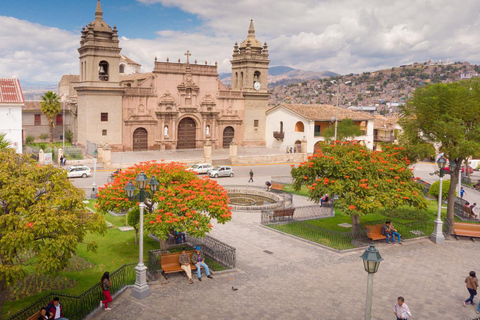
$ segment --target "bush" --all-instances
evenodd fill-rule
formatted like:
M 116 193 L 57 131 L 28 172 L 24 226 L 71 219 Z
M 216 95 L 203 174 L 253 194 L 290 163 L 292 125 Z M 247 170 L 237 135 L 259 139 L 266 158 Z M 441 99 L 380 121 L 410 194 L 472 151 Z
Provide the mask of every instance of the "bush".
M 71 145 L 73 138 L 73 132 L 71 130 L 67 130 L 65 134 L 65 138 Z
M 380 213 L 391 218 L 395 218 L 399 219 L 408 220 L 425 221 L 429 220 L 430 216 L 430 214 L 425 210 L 421 210 L 417 208 L 409 207 L 402 207 L 391 210 L 385 210 Z
M 428 194 L 436 198 L 438 198 L 439 192 L 439 181 L 435 181 L 431 186 L 428 192 Z M 447 199 L 448 197 L 448 192 L 450 185 L 450 180 L 444 180 L 442 184 L 442 199 Z M 455 194 L 456 196 L 456 191 Z
M 25 142 L 27 145 L 33 143 L 35 141 L 35 137 L 32 135 L 27 135 L 25 139 Z
M 49 135 L 47 134 L 42 134 L 39 136 L 39 140 L 40 139 L 45 142 L 49 137 Z

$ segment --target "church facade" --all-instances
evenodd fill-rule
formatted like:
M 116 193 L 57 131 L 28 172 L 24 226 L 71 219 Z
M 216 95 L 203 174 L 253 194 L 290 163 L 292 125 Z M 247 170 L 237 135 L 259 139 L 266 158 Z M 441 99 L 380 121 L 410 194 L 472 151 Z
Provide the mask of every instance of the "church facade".
M 219 80 L 217 66 L 192 60 L 190 51 L 185 52 L 185 61 L 171 61 L 167 58 L 159 62 L 155 56 L 153 71 L 139 74 L 139 65 L 121 54 L 116 26 L 112 28 L 104 21 L 100 0 L 98 0 L 94 21 L 82 29 L 79 52 L 80 60 L 80 74 L 77 79 L 73 76 L 64 76 L 59 87 L 60 94 L 66 94 L 68 103 L 75 112 L 76 141 L 80 145 L 85 145 L 89 142 L 100 144 L 108 143 L 114 151 L 127 151 L 185 149 L 201 148 L 208 140 L 214 148 L 226 148 L 233 140 L 241 146 L 263 146 L 266 142 L 266 114 L 269 94 L 267 88 L 269 57 L 267 43 L 262 44 L 256 39 L 254 26 L 251 20 L 247 38 L 239 45 L 235 42 L 232 60 L 232 87 L 228 88 Z

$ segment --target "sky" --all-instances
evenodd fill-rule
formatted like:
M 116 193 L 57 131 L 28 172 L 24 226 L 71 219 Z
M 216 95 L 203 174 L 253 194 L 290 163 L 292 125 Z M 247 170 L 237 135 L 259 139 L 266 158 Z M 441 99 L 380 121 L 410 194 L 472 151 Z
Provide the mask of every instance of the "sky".
M 219 72 L 229 72 L 234 43 L 246 39 L 250 19 L 254 19 L 257 39 L 268 42 L 271 66 L 281 65 L 309 71 L 331 71 L 343 74 L 358 73 L 429 60 L 467 61 L 480 64 L 480 1 L 476 0 L 274 0 L 101 0 L 105 22 L 118 28 L 122 53 L 142 65 L 142 72 L 152 71 L 155 56 L 159 61 L 185 59 L 184 53 L 188 50 L 192 53 L 191 60 L 218 62 Z M 0 77 L 16 77 L 25 82 L 58 82 L 63 74 L 78 74 L 79 65 L 78 52 L 81 28 L 93 20 L 97 0 L 0 0 Z

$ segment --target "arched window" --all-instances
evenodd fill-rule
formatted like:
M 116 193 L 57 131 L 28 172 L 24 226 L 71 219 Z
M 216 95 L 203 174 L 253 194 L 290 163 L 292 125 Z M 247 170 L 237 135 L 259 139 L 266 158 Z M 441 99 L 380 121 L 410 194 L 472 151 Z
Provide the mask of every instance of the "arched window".
M 234 89 L 238 89 L 239 87 L 238 83 L 239 79 L 238 76 L 238 72 L 235 73 L 235 78 L 233 83 L 234 87 Z
M 123 74 L 124 72 L 125 74 L 125 65 L 121 64 L 119 67 L 119 73 Z
M 254 81 L 258 81 L 260 78 L 261 73 L 259 71 L 255 71 L 254 74 Z
M 109 65 L 107 61 L 101 61 L 99 64 L 98 70 L 99 78 L 100 81 L 108 81 L 109 76 Z
M 240 74 L 240 85 L 239 89 L 243 89 L 243 81 L 244 75 L 242 71 Z
M 283 131 L 283 121 L 281 121 L 280 124 L 280 133 L 284 132 Z
M 295 124 L 295 132 L 304 132 L 304 126 L 303 122 L 299 121 Z

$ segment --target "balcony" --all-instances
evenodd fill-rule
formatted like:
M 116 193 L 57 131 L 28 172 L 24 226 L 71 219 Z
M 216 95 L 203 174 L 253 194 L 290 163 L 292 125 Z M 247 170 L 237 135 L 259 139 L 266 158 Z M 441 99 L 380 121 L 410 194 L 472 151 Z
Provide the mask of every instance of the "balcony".
M 273 134 L 274 138 L 278 140 L 283 140 L 284 138 L 285 132 L 274 131 Z
M 390 143 L 395 141 L 396 139 L 396 137 L 392 135 L 382 136 L 384 135 L 374 135 L 374 141 L 377 142 L 388 142 Z

